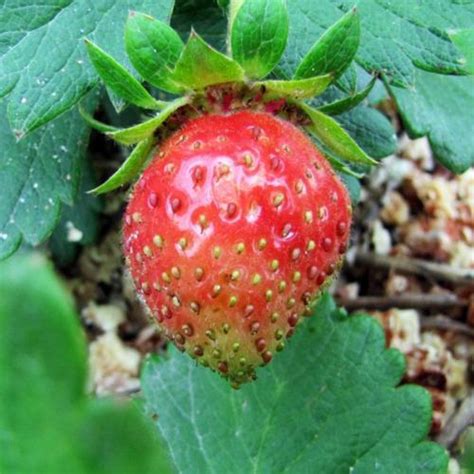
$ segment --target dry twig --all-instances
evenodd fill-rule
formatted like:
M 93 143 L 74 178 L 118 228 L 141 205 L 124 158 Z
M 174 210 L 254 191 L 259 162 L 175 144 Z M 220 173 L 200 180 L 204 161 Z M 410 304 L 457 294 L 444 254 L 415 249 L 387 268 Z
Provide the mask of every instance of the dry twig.
M 470 337 L 474 337 L 474 329 L 463 322 L 457 321 L 446 316 L 438 315 L 439 316 L 426 317 L 422 317 L 420 322 L 423 329 L 428 329 L 445 330 L 455 332 Z
M 337 303 L 350 311 L 362 309 L 371 310 L 386 310 L 391 308 L 408 309 L 431 309 L 440 310 L 456 308 L 467 308 L 468 303 L 451 294 L 406 294 L 398 296 L 363 296 L 356 298 L 336 298 Z
M 452 447 L 459 437 L 467 427 L 474 424 L 474 389 L 462 403 L 458 410 L 449 421 L 443 431 L 438 435 L 437 440 L 438 442 L 448 448 Z
M 404 258 L 399 256 L 393 257 L 364 252 L 357 252 L 355 260 L 355 263 L 377 268 L 387 269 L 391 269 L 405 273 L 418 275 L 450 283 L 454 285 L 474 285 L 474 271 L 455 267 L 447 264 L 443 264 L 417 259 L 412 259 Z

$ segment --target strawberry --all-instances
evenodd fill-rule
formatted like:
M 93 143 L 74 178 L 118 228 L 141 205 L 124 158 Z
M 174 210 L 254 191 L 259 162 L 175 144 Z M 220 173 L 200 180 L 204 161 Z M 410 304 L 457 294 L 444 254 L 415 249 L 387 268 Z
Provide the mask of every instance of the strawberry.
M 284 0 L 268 2 L 245 0 L 231 5 L 227 34 L 229 54 L 222 54 L 192 30 L 185 44 L 168 24 L 134 11 L 127 20 L 125 37 L 127 56 L 143 80 L 164 91 L 183 96 L 169 101 L 157 100 L 128 69 L 88 39 L 85 44 L 92 64 L 105 85 L 126 102 L 154 112 L 143 122 L 121 130 L 102 123 L 81 110 L 87 123 L 122 144 L 136 146 L 118 170 L 93 191 L 98 194 L 110 191 L 134 180 L 155 145 L 159 150 L 136 183 L 125 215 L 124 250 L 137 291 L 167 336 L 183 351 L 225 376 L 235 387 L 254 378 L 256 366 L 267 364 L 286 342 L 340 262 L 347 244 L 352 213 L 347 192 L 329 165 L 344 173 L 361 176 L 350 167 L 376 164 L 329 114 L 351 109 L 361 101 L 348 97 L 317 108 L 306 102 L 323 93 L 351 64 L 359 43 L 359 19 L 355 7 L 327 30 L 296 66 L 292 80 L 267 77 L 280 62 L 290 29 Z M 307 130 L 328 152 L 327 161 L 299 127 Z M 340 55 L 340 38 L 351 31 L 351 44 Z M 375 83 L 375 78 L 357 97 L 366 97 Z M 251 39 L 248 32 L 259 31 Z M 325 60 L 333 55 L 338 61 Z
M 321 287 L 334 272 L 346 248 L 351 218 L 350 202 L 345 188 L 316 147 L 295 125 L 267 113 L 242 110 L 234 113 L 204 115 L 190 120 L 166 140 L 135 186 L 125 215 L 124 236 L 125 254 L 138 292 L 169 339 L 204 365 L 218 371 L 235 386 L 255 378 L 255 368 L 268 363 L 285 345 Z

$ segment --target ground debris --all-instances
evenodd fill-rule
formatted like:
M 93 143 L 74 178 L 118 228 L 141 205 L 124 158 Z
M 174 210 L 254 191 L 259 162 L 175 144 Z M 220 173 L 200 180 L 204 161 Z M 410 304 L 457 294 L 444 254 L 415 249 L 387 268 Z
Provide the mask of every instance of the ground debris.
M 351 310 L 365 310 L 380 321 L 386 332 L 388 346 L 398 348 L 406 357 L 408 367 L 403 383 L 417 383 L 427 388 L 433 397 L 434 416 L 432 423 L 432 435 L 442 436 L 466 399 L 474 378 L 474 169 L 457 176 L 447 171 L 435 162 L 427 138 L 412 140 L 402 134 L 396 154 L 384 160 L 364 182 L 361 204 L 356 208 L 352 243 L 343 271 L 337 283 L 332 288 L 337 301 Z M 452 472 L 456 472 L 456 460 L 452 459 Z
M 452 415 L 458 402 L 466 396 L 468 389 L 468 363 L 466 358 L 456 356 L 448 347 L 447 341 L 438 334 L 430 331 L 421 332 L 419 313 L 414 310 L 406 310 L 392 309 L 385 312 L 374 312 L 370 313 L 382 324 L 386 334 L 387 346 L 398 349 L 405 355 L 407 363 L 407 369 L 404 379 L 404 383 L 415 383 L 423 386 L 429 390 L 432 396 L 434 413 L 431 432 L 435 434 L 439 433 Z
M 140 353 L 136 350 L 126 346 L 116 333 L 112 331 L 104 334 L 95 339 L 89 346 L 89 389 L 99 395 L 106 395 L 112 393 L 120 393 L 135 390 L 139 388 L 139 381 L 138 376 L 141 357 Z

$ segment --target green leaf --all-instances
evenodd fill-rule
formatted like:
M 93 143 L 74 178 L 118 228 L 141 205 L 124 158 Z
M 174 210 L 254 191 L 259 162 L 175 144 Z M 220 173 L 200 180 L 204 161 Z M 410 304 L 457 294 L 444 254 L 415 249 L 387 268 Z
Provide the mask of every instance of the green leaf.
M 372 165 L 378 163 L 368 156 L 347 133 L 342 128 L 335 120 L 313 108 L 300 103 L 301 107 L 313 123 L 306 128 L 312 133 L 334 153 L 341 158 L 350 163 L 356 163 L 366 165 Z
M 474 75 L 474 29 L 467 29 L 463 30 L 454 31 L 450 32 L 450 37 L 454 43 L 465 56 L 465 69 L 469 74 Z
M 106 134 L 110 137 L 123 144 L 128 145 L 134 144 L 147 138 L 153 135 L 156 129 L 178 109 L 190 102 L 188 97 L 183 97 L 167 104 L 160 113 L 151 119 L 129 128 L 112 131 Z
M 320 150 L 321 150 L 333 169 L 340 174 L 344 173 L 345 175 L 350 176 L 357 179 L 361 179 L 365 174 L 355 171 L 346 164 L 333 155 L 320 143 L 316 142 Z
M 426 86 L 420 82 L 426 71 L 459 74 L 466 74 L 466 59 L 451 42 L 447 31 L 471 28 L 474 23 L 474 3 L 454 0 L 439 1 L 435 0 L 424 0 L 413 7 L 413 2 L 394 2 L 390 0 L 361 0 L 357 2 L 361 25 L 361 42 L 355 60 L 370 73 L 379 73 L 390 85 L 407 87 L 414 97 L 414 90 L 423 90 L 421 96 L 416 99 L 416 103 L 424 103 L 424 113 L 414 112 L 413 101 L 398 101 L 401 115 L 413 118 L 405 122 L 413 130 L 413 120 L 416 114 L 416 133 L 427 134 L 433 127 L 439 130 L 430 134 L 432 145 L 438 149 L 437 153 L 443 162 L 453 169 L 464 170 L 470 158 L 460 156 L 459 152 L 470 140 L 472 126 L 470 120 L 459 120 L 469 114 L 469 101 L 462 105 L 462 98 L 470 95 L 465 88 L 448 85 L 448 90 L 442 92 L 442 98 L 434 94 L 428 95 L 428 83 L 437 81 L 426 79 Z M 287 48 L 277 71 L 289 78 L 296 68 L 309 41 L 315 41 L 329 25 L 352 7 L 353 3 L 348 1 L 324 0 L 315 3 L 308 9 L 306 0 L 292 0 L 288 5 L 291 29 Z M 452 103 L 460 105 L 451 128 L 451 100 L 447 93 L 453 93 Z M 426 103 L 432 100 L 437 104 L 437 115 L 427 113 L 432 106 Z M 462 146 L 453 143 L 454 129 L 461 139 Z M 450 78 L 439 78 L 439 82 L 451 83 Z M 443 125 L 449 129 L 443 133 L 440 129 Z M 368 124 L 364 128 L 374 135 Z M 445 100 L 449 107 L 440 107 Z M 449 140 L 444 144 L 440 141 L 445 139 Z
M 394 153 L 397 145 L 397 140 L 395 131 L 389 119 L 383 114 L 377 110 L 364 104 L 360 104 L 355 108 L 336 116 L 335 118 L 365 152 L 370 156 L 376 159 L 382 158 Z M 339 101 L 345 98 L 344 94 L 338 87 L 330 86 L 325 92 L 309 105 L 317 108 L 330 103 Z M 385 87 L 381 81 L 377 81 L 367 99 L 370 104 L 378 102 L 388 97 Z M 363 88 L 370 83 L 372 77 L 361 68 L 357 66 L 357 86 Z
M 361 165 L 353 164 L 350 165 L 337 155 L 331 150 L 313 134 L 311 138 L 315 143 L 316 147 L 321 151 L 333 169 L 335 171 L 340 175 L 349 176 L 357 179 L 358 180 L 364 177 L 365 173 L 366 173 L 371 169 L 365 165 Z
M 87 54 L 82 39 L 86 36 L 105 49 L 122 64 L 129 65 L 124 48 L 123 29 L 129 10 L 142 11 L 164 21 L 168 20 L 174 4 L 173 0 L 129 0 L 123 1 L 103 0 L 99 2 L 54 0 L 49 2 L 7 2 L 0 10 L 0 97 L 9 93 L 8 115 L 10 123 L 16 134 L 21 136 L 51 120 L 77 103 L 97 82 L 97 76 L 87 58 Z
M 263 86 L 267 91 L 297 99 L 303 99 L 315 97 L 323 92 L 333 80 L 332 75 L 326 75 L 324 76 L 318 76 L 306 79 L 298 80 L 272 80 L 262 81 L 254 83 L 254 86 L 258 87 Z
M 248 77 L 256 79 L 260 79 L 270 73 L 278 63 L 285 49 L 288 35 L 288 16 L 285 0 L 245 0 L 238 10 L 232 23 L 231 30 L 231 45 L 232 55 L 243 67 Z
M 343 91 L 350 95 L 354 94 L 357 89 L 357 83 L 358 79 L 357 68 L 355 64 L 351 63 L 347 69 L 343 72 L 336 82 L 337 86 Z
M 232 25 L 236 17 L 239 10 L 243 5 L 246 0 L 230 0 L 229 2 L 227 15 L 229 19 L 229 26 L 230 31 L 227 32 L 230 34 L 232 29 Z
M 375 84 L 377 79 L 373 78 L 367 86 L 363 89 L 355 94 L 325 105 L 318 107 L 319 111 L 329 115 L 338 115 L 344 112 L 348 111 L 352 109 L 358 105 L 368 97 L 373 88 Z
M 385 115 L 373 108 L 363 105 L 359 105 L 353 109 L 338 115 L 334 118 L 343 128 L 365 152 L 369 156 L 376 159 L 381 159 L 395 152 L 397 144 L 397 140 L 394 128 Z M 325 144 L 318 140 L 313 136 L 317 145 L 326 155 L 331 157 L 334 169 L 345 172 L 360 178 L 360 177 L 371 169 L 365 165 L 344 163 L 344 158 L 340 156 L 333 150 L 329 150 Z M 323 105 L 343 100 L 344 95 L 337 87 L 331 86 L 320 96 L 316 99 L 312 101 L 310 105 L 317 108 Z M 358 81 L 361 85 L 370 81 L 370 76 L 364 72 Z
M 460 458 L 461 474 L 468 474 L 474 471 L 474 427 L 472 425 L 466 429 L 462 435 L 460 442 L 461 446 L 462 445 Z
M 193 28 L 205 41 L 221 52 L 225 51 L 226 43 L 226 37 L 227 19 L 224 11 L 217 3 L 207 0 L 181 0 L 176 3 L 171 20 L 171 25 L 180 35 L 186 41 Z
M 127 53 L 134 67 L 147 82 L 159 88 L 172 93 L 179 93 L 182 89 L 170 79 L 170 72 L 175 66 L 184 47 L 184 44 L 175 30 L 163 22 L 141 13 L 132 12 L 127 21 L 125 32 L 125 42 Z
M 109 179 L 99 186 L 89 192 L 101 195 L 102 194 L 113 190 L 133 180 L 143 167 L 147 160 L 150 152 L 153 147 L 153 136 L 140 142 L 133 150 L 122 165 L 120 167 Z
M 351 136 L 362 149 L 370 156 L 377 159 L 383 158 L 392 154 L 396 151 L 397 139 L 394 128 L 386 116 L 375 109 L 363 106 L 359 106 L 348 112 L 339 115 L 335 118 Z
M 157 415 L 157 429 L 167 441 L 179 473 L 209 472 L 252 473 L 405 473 L 439 474 L 447 470 L 448 456 L 440 446 L 425 440 L 431 423 L 431 396 L 421 387 L 407 385 L 396 388 L 404 372 L 404 358 L 398 351 L 385 349 L 383 330 L 375 320 L 367 316 L 346 317 L 326 295 L 315 309 L 316 316 L 306 321 L 290 342 L 288 347 L 267 367 L 258 370 L 258 380 L 235 391 L 209 370 L 198 366 L 187 356 L 173 349 L 167 359 L 151 358 L 145 365 L 142 376 L 142 386 L 147 412 Z
M 0 105 L 0 187 L 1 191 L 0 208 L 0 260 L 12 254 L 23 240 L 33 245 L 38 245 L 50 236 L 58 221 L 62 202 L 72 205 L 77 191 L 80 167 L 80 163 L 84 158 L 90 131 L 76 110 L 70 112 L 18 142 L 13 135 L 8 124 L 5 100 Z
M 406 128 L 413 139 L 427 135 L 435 156 L 445 167 L 456 173 L 461 173 L 474 165 L 474 109 L 474 77 L 462 77 L 442 76 L 426 72 L 418 71 L 417 76 L 416 87 L 412 89 L 403 89 L 391 86 L 390 90 L 394 97 Z
M 359 203 L 361 192 L 361 185 L 359 179 L 348 173 L 339 170 L 338 174 L 340 178 L 348 190 L 352 205 L 354 207 Z
M 150 431 L 150 426 L 133 404 L 108 400 L 92 401 L 85 394 L 86 372 L 86 349 L 85 340 L 71 300 L 45 260 L 38 255 L 18 256 L 0 264 L 0 433 L 0 471 L 7 473 L 129 474 L 135 472 L 153 474 L 160 465 L 160 473 L 171 473 L 170 466 L 156 438 Z
M 447 0 L 424 0 L 415 4 L 409 1 L 377 0 L 358 0 L 357 5 L 361 26 L 360 46 L 356 55 L 356 61 L 370 73 L 386 74 L 390 82 L 403 86 L 414 85 L 416 68 L 436 72 L 459 74 L 464 74 L 465 61 L 460 53 L 451 42 L 446 31 L 455 28 L 471 28 L 474 23 L 474 3 L 469 1 Z M 287 47 L 279 68 L 289 77 L 295 71 L 309 44 L 317 40 L 329 26 L 339 19 L 343 13 L 350 11 L 355 2 L 351 0 L 321 0 L 314 2 L 308 8 L 308 0 L 290 0 L 288 4 L 291 28 Z
M 112 57 L 100 48 L 90 41 L 86 39 L 86 47 L 91 61 L 105 85 L 121 98 L 130 103 L 144 108 L 153 109 L 161 108 L 162 103 L 151 96 L 138 80 Z
M 84 474 L 94 473 L 103 474 L 169 474 L 176 473 L 169 458 L 169 453 L 164 442 L 157 437 L 150 422 L 144 418 L 137 406 L 132 403 L 113 403 L 109 400 L 103 400 L 99 399 L 89 404 L 89 409 L 81 424 L 79 434 L 83 444 Z
M 211 85 L 229 82 L 236 82 L 243 81 L 244 77 L 244 72 L 238 63 L 213 48 L 202 39 L 196 32 L 192 31 L 183 51 L 171 76 L 174 81 L 179 83 L 191 90 L 199 90 Z
M 331 73 L 335 77 L 339 77 L 347 68 L 353 60 L 359 46 L 360 36 L 360 25 L 357 10 L 353 8 L 325 32 L 317 42 L 313 46 L 299 64 L 294 77 L 299 79 Z
M 91 164 L 89 160 L 83 159 L 80 164 L 81 168 L 81 177 L 79 191 L 72 206 L 63 206 L 61 212 L 61 217 L 58 224 L 49 241 L 49 247 L 55 260 L 61 267 L 65 267 L 69 265 L 73 262 L 77 255 L 81 246 L 91 245 L 96 239 L 98 235 L 100 226 L 99 219 L 99 214 L 102 208 L 102 201 L 98 198 L 87 193 L 87 191 L 96 185 L 96 179 Z

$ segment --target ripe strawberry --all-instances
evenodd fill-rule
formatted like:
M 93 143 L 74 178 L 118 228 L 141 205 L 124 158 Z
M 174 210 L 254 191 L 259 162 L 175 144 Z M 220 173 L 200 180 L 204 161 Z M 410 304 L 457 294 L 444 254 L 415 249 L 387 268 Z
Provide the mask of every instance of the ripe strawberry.
M 225 115 L 205 115 L 189 121 L 166 141 L 136 185 L 126 213 L 124 234 L 126 254 L 134 281 L 148 307 L 167 335 L 180 348 L 229 379 L 236 386 L 255 377 L 255 367 L 269 362 L 276 351 L 280 351 L 328 276 L 334 272 L 346 247 L 351 217 L 350 203 L 346 190 L 320 153 L 306 136 L 291 123 L 262 112 L 240 111 Z

